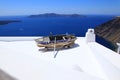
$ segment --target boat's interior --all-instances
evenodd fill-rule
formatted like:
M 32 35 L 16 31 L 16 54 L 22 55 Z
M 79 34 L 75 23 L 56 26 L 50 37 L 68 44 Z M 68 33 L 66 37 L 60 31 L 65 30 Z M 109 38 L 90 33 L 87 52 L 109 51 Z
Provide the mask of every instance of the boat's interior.
M 63 35 L 58 35 L 56 36 L 49 36 L 50 41 L 59 40 L 63 40 L 68 38 Z

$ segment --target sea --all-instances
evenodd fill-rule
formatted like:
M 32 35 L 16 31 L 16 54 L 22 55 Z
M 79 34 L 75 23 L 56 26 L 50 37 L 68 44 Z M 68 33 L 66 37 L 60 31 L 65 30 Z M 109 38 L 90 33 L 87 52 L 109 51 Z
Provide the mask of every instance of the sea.
M 53 35 L 60 34 L 74 34 L 79 37 L 81 37 L 85 36 L 85 34 L 89 28 L 94 28 L 108 21 L 113 19 L 114 18 L 116 17 L 113 15 L 86 15 L 83 17 L 84 16 L 78 17 L 37 17 L 21 16 L 2 16 L 0 17 L 0 21 L 7 20 L 20 20 L 20 22 L 13 22 L 8 24 L 2 25 L 0 25 L 0 37 L 7 36 L 5 37 L 9 36 L 13 36 L 11 37 L 16 36 L 45 36 L 50 35 L 51 32 Z M 103 39 L 97 36 L 97 40 L 96 41 L 101 44 L 113 50 L 114 49 L 112 45 L 111 47 L 111 44 Z

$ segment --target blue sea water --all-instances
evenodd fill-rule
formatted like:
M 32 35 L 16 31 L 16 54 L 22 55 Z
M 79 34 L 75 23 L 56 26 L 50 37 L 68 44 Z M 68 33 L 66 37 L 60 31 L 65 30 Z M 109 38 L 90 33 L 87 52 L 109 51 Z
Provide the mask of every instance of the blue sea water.
M 8 16 L 0 17 L 0 20 L 21 20 L 21 22 L 15 22 L 4 25 L 0 25 L 0 36 L 45 36 L 50 34 L 51 31 L 54 34 L 59 34 L 72 33 L 76 35 L 77 36 L 85 36 L 85 34 L 88 28 L 95 28 L 95 27 L 104 23 L 114 18 L 116 16 L 96 15 L 86 15 L 86 17 L 44 17 L 30 18 L 26 16 Z M 107 47 L 111 49 L 112 49 L 111 45 L 107 42 L 101 39 L 97 38 L 97 42 L 98 42 Z
M 0 36 L 42 36 L 49 35 L 50 31 L 51 32 L 54 34 L 63 34 L 67 32 L 68 33 L 73 33 L 77 36 L 85 36 L 85 34 L 88 28 L 95 28 L 97 26 L 110 20 L 113 19 L 114 16 L 94 16 L 90 15 L 92 16 L 80 17 L 44 17 L 34 18 L 30 18 L 26 16 L 14 16 L 0 17 L 0 20 L 21 20 L 21 22 L 16 22 L 10 23 L 6 25 L 0 25 Z

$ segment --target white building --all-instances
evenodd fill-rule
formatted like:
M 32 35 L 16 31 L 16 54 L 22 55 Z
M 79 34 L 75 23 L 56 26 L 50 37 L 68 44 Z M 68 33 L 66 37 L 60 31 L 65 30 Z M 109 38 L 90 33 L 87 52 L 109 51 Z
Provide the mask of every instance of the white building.
M 0 70 L 4 71 L 5 72 L 4 76 L 1 72 L 0 75 L 0 80 L 11 80 L 11 77 L 10 79 L 8 78 L 5 79 L 5 75 L 8 75 L 15 79 L 20 80 L 120 80 L 120 55 L 117 53 L 103 46 L 96 42 L 95 41 L 95 37 L 94 30 L 90 28 L 86 34 L 86 37 L 78 37 L 78 38 L 75 43 L 76 43 L 74 47 L 69 49 L 65 49 L 59 50 L 57 55 L 55 59 L 54 56 L 54 51 L 44 51 L 44 49 L 42 48 L 38 48 L 34 40 L 37 37 L 0 37 Z

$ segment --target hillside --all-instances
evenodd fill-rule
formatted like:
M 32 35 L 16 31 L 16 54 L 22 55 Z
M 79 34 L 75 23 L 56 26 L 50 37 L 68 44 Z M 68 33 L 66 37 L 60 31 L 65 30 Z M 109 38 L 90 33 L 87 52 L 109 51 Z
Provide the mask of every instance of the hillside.
M 114 19 L 107 22 L 95 28 L 95 33 L 99 36 L 107 40 L 108 41 L 110 41 L 115 47 L 116 45 L 117 44 L 115 43 L 120 42 L 120 17 L 118 17 L 114 18 Z

